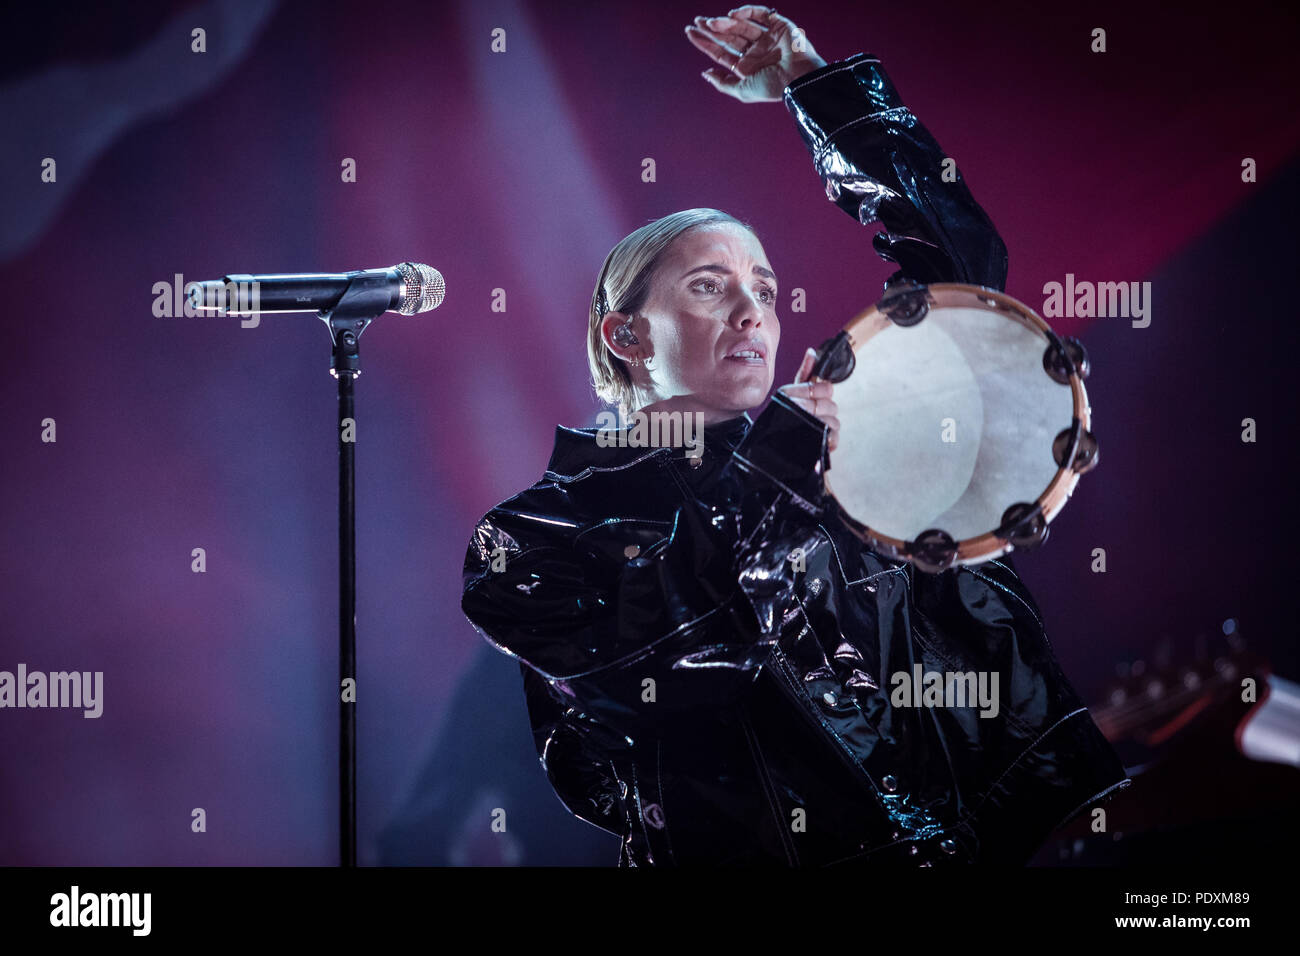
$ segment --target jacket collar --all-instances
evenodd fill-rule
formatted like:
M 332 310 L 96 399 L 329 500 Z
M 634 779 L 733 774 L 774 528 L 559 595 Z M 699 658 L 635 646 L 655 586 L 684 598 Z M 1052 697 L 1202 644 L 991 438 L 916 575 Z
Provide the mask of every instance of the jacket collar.
M 573 478 L 588 470 L 606 470 L 624 468 L 651 457 L 675 450 L 664 448 L 601 444 L 597 442 L 598 429 L 594 427 L 579 428 L 557 425 L 553 450 L 547 469 L 548 474 L 560 477 Z M 707 449 L 729 454 L 745 436 L 753 423 L 747 412 L 739 416 L 707 426 L 704 430 L 704 444 Z M 623 428 L 622 433 L 626 435 L 630 431 Z

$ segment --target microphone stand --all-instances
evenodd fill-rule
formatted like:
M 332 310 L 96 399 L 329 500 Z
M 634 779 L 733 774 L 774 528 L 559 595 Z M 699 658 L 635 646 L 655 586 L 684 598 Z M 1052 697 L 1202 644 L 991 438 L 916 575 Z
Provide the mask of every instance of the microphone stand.
M 385 275 L 362 275 L 354 277 L 334 308 L 317 314 L 329 328 L 333 344 L 331 372 L 338 382 L 339 501 L 339 655 L 340 705 L 339 739 L 340 867 L 356 868 L 356 569 L 355 546 L 355 449 L 354 380 L 360 376 L 358 338 L 372 320 L 389 309 L 391 296 Z M 353 680 L 351 701 L 343 689 L 347 680 Z

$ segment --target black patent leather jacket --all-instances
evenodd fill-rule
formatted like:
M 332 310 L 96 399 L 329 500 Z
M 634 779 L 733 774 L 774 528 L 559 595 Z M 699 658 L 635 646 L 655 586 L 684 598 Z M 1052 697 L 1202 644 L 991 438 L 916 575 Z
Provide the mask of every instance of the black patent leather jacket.
M 520 661 L 534 737 L 543 766 L 559 798 L 575 815 L 622 838 L 618 865 L 759 864 L 798 866 L 873 864 L 1026 863 L 1054 828 L 1131 782 L 1056 661 L 1038 608 L 1007 558 L 930 575 L 870 551 L 837 520 L 824 495 L 827 429 L 778 392 L 756 422 L 745 416 L 706 428 L 703 456 L 694 464 L 681 448 L 599 447 L 594 430 L 558 427 L 549 468 L 535 486 L 493 508 L 476 527 L 467 551 L 462 608 L 488 642 Z M 874 247 L 916 282 L 957 281 L 1003 288 L 1006 248 L 961 179 L 942 181 L 942 150 L 899 99 L 876 58 L 861 54 L 805 75 L 787 87 L 785 98 L 833 202 L 864 223 L 883 223 Z M 893 680 L 926 672 L 997 674 L 998 713 L 982 717 L 978 706 L 896 706 Z

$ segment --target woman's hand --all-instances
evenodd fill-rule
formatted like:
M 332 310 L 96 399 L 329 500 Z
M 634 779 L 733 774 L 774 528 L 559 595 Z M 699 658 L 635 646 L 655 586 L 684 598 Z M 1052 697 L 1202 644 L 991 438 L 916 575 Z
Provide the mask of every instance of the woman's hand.
M 779 390 L 802 408 L 823 421 L 830 429 L 828 441 L 828 449 L 833 451 L 837 447 L 840 424 L 838 417 L 838 408 L 833 399 L 833 384 L 825 381 L 811 382 L 807 380 L 811 374 L 816 356 L 816 350 L 810 347 L 805 354 L 795 378 L 795 384 L 784 386 Z
M 702 74 L 714 87 L 743 102 L 764 102 L 781 101 L 785 87 L 796 78 L 827 64 L 795 24 L 768 6 L 746 5 L 730 11 L 726 17 L 696 17 L 693 25 L 685 28 L 690 42 L 719 65 Z

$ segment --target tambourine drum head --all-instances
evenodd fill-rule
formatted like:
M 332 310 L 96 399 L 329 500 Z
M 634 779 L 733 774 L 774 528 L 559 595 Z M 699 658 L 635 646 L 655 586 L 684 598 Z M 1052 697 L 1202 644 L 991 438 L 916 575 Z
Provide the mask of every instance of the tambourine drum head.
M 941 528 L 958 541 L 987 534 L 1000 525 L 1003 514 L 1012 503 L 1037 501 L 1060 471 L 1051 451 L 1055 436 L 1071 424 L 1075 404 L 1071 386 L 1054 381 L 1044 370 L 1043 357 L 1049 340 L 1041 330 L 1001 310 L 984 305 L 974 293 L 958 298 L 962 304 L 935 303 L 918 324 L 903 328 L 873 310 L 850 326 L 856 360 L 854 373 L 834 387 L 841 427 L 837 450 L 831 453 L 827 485 L 848 516 L 878 532 L 907 542 L 926 529 Z

